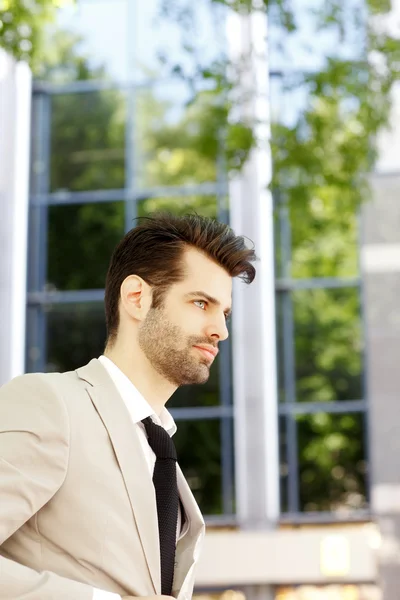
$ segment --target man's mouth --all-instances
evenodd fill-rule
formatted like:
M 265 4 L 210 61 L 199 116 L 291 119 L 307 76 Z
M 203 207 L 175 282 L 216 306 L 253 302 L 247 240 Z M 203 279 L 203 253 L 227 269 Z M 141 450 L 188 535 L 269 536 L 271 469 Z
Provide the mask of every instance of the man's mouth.
M 211 362 L 213 362 L 218 353 L 217 349 L 213 347 L 203 346 L 193 346 L 198 350 Z

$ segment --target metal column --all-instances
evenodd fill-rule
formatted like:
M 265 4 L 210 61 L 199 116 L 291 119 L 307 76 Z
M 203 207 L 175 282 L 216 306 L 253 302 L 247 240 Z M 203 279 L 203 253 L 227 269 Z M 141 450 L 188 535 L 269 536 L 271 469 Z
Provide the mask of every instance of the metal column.
M 17 63 L 0 48 L 0 209 L 1 213 L 0 226 L 0 308 L 1 315 L 0 336 L 0 385 L 24 372 L 25 360 L 26 280 L 29 167 L 31 81 L 31 72 L 25 63 Z
M 276 526 L 280 511 L 276 350 L 273 201 L 269 188 L 272 172 L 270 150 L 269 82 L 267 36 L 267 16 L 263 4 L 254 2 L 254 9 L 250 15 L 231 14 L 228 24 L 228 37 L 233 64 L 240 65 L 240 96 L 244 99 L 240 107 L 241 119 L 255 122 L 258 143 L 241 174 L 230 183 L 230 204 L 231 224 L 236 233 L 245 235 L 255 243 L 257 257 L 257 278 L 249 287 L 239 281 L 235 282 L 232 336 L 233 340 L 233 370 L 235 417 L 235 450 L 237 505 L 237 516 L 241 528 L 255 530 L 270 529 Z M 270 600 L 275 596 L 271 586 L 249 586 L 245 591 L 248 600 Z

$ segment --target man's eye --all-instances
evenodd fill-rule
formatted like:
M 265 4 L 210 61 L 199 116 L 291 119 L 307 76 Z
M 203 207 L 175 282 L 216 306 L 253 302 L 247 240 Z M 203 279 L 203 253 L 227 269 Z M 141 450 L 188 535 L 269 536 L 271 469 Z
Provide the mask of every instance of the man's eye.
M 203 309 L 205 309 L 207 304 L 206 301 L 198 300 L 200 301 L 197 301 L 193 302 L 197 305 L 204 305 L 199 307 Z

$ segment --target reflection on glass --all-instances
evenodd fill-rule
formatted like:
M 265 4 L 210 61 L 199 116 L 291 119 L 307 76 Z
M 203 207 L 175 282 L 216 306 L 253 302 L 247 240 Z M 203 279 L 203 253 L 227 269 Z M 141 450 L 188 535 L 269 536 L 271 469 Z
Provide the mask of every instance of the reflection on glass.
M 291 277 L 295 279 L 325 278 L 332 277 L 358 277 L 358 223 L 356 211 L 348 206 L 352 204 L 346 200 L 341 201 L 334 198 L 327 200 L 320 199 L 316 191 L 316 197 L 309 201 L 290 202 L 290 190 L 286 190 L 281 184 L 274 189 L 275 207 L 275 243 L 276 269 L 278 278 Z M 291 177 L 287 176 L 289 182 Z
M 360 314 L 359 290 L 355 288 L 345 288 L 341 289 L 327 289 L 299 290 L 292 293 L 294 321 L 294 345 L 295 372 L 290 374 L 290 364 L 284 367 L 289 369 L 288 378 L 295 378 L 297 400 L 307 402 L 314 401 L 357 400 L 363 398 L 362 375 L 362 332 Z M 283 333 L 278 336 L 278 342 L 283 343 Z M 290 313 L 284 318 L 290 319 Z M 286 342 L 290 345 L 290 339 Z
M 129 5 L 134 5 L 137 0 L 79 0 L 79 2 L 64 3 L 57 16 L 56 31 L 68 32 L 72 36 L 80 40 L 79 48 L 81 56 L 88 57 L 88 61 L 94 69 L 102 66 L 103 76 L 117 80 L 127 79 L 129 75 L 128 64 L 128 51 L 131 38 L 130 32 L 134 23 L 128 23 L 129 15 Z
M 222 466 L 223 508 L 223 512 L 228 515 L 236 515 L 236 481 L 234 464 L 235 466 L 234 431 L 234 421 L 233 417 L 226 417 L 221 419 L 221 440 Z
M 291 206 L 292 249 L 291 260 L 291 275 L 295 278 L 330 277 L 355 277 L 358 273 L 358 224 L 356 211 L 351 209 L 343 202 L 326 201 L 316 196 L 307 206 L 300 202 Z
M 46 335 L 47 345 L 46 372 L 61 372 L 75 369 L 88 363 L 92 358 L 96 358 L 103 353 L 106 337 L 105 320 L 103 303 L 88 303 L 84 304 L 75 304 L 53 305 L 47 311 L 47 328 Z
M 287 453 L 287 431 L 286 418 L 283 416 L 279 416 L 279 454 L 280 476 L 280 502 L 281 512 L 288 512 L 288 485 L 289 469 Z
M 124 202 L 111 202 L 107 203 L 94 203 L 79 205 L 61 205 L 49 207 L 48 252 L 48 265 L 47 284 L 49 289 L 69 290 L 90 289 L 103 289 L 109 262 L 114 248 L 124 234 Z
M 218 105 L 216 97 L 209 94 L 200 95 L 194 103 L 189 103 L 188 89 L 182 84 L 163 81 L 160 85 L 138 91 L 135 98 L 135 109 L 136 117 L 134 138 L 137 151 L 137 185 L 141 188 L 172 185 L 177 186 L 216 181 L 216 168 L 219 149 L 218 128 L 222 116 L 218 113 Z
M 217 206 L 217 200 L 215 196 L 184 196 L 180 197 L 148 198 L 139 202 L 137 208 L 139 217 L 147 216 L 155 212 L 168 212 L 179 215 L 182 215 L 195 212 L 200 215 L 213 218 L 217 218 L 218 207 Z
M 366 508 L 366 475 L 367 467 L 365 455 L 364 422 L 364 416 L 358 413 L 352 414 L 338 414 L 318 413 L 298 416 L 298 441 L 300 497 L 301 510 L 309 512 L 318 511 L 348 511 Z
M 174 437 L 175 444 L 177 449 L 179 463 L 203 514 L 210 515 L 217 515 L 223 513 L 222 496 L 221 447 L 220 419 L 215 420 L 183 421 L 177 421 L 178 430 Z
M 33 373 L 43 371 L 42 362 L 42 356 L 43 352 L 41 342 L 42 341 L 41 337 L 43 317 L 43 308 L 39 306 L 32 306 L 28 305 L 26 315 L 26 352 L 25 356 L 26 360 L 26 373 Z
M 126 103 L 123 93 L 113 89 L 87 93 L 55 95 L 52 100 L 51 132 L 50 187 L 52 192 L 61 190 L 79 191 L 105 189 L 117 189 L 125 187 L 125 137 Z
M 284 352 L 285 348 L 284 327 L 284 315 L 283 306 L 284 296 L 280 293 L 276 293 L 276 316 L 277 356 L 277 370 L 278 396 L 279 402 L 284 402 L 288 393 L 285 387 L 285 375 L 288 367 L 285 363 L 285 356 Z
M 136 68 L 142 76 L 148 77 L 149 72 L 159 72 L 161 65 L 166 61 L 165 72 L 170 72 L 172 65 L 182 64 L 187 72 L 194 75 L 197 61 L 201 60 L 201 64 L 206 65 L 224 58 L 227 47 L 226 36 L 220 33 L 226 30 L 226 12 L 219 2 L 191 2 L 187 0 L 171 2 L 171 0 L 147 0 L 145 10 L 135 10 L 135 30 L 137 53 L 137 63 Z M 160 56 L 166 59 L 160 62 Z M 188 51 L 189 47 L 193 50 Z

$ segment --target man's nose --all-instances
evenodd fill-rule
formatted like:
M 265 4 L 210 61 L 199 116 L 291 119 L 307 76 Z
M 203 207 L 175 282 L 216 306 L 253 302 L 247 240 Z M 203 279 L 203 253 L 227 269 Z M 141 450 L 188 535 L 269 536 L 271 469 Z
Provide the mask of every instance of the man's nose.
M 215 322 L 209 325 L 207 332 L 208 336 L 216 341 L 222 341 L 226 340 L 229 336 L 229 332 L 227 326 L 226 320 L 224 315 L 223 318 L 220 322 Z

